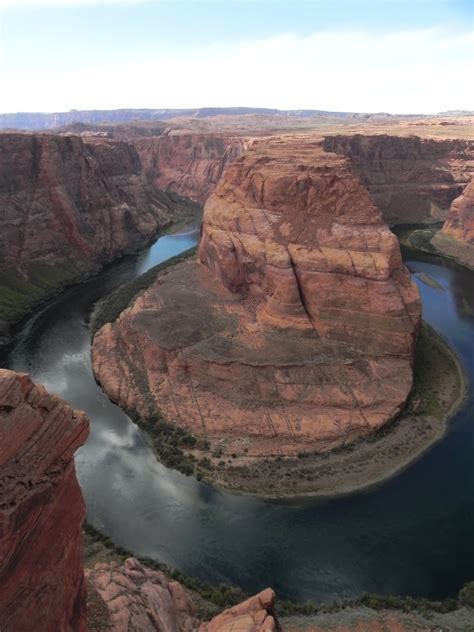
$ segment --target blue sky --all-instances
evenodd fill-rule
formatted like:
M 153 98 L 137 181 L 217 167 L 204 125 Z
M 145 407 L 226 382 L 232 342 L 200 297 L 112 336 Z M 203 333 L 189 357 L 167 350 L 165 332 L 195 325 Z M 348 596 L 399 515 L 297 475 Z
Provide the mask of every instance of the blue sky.
M 224 0 L 207 2 L 151 0 L 0 0 L 0 111 L 57 111 L 75 108 L 251 106 L 361 111 L 432 112 L 448 109 L 474 108 L 472 88 L 474 46 L 472 2 L 462 0 L 388 1 L 307 1 Z

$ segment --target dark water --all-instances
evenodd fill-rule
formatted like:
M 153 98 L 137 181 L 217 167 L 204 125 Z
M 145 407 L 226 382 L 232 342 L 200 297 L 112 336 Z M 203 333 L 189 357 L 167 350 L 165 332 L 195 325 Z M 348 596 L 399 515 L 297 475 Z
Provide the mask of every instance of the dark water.
M 94 302 L 112 288 L 151 266 L 192 246 L 197 240 L 197 231 L 181 235 L 164 237 L 140 257 L 127 259 L 91 281 L 65 292 L 25 325 L 9 358 L 2 358 L 12 369 L 31 372 L 33 379 L 88 413 L 91 419 L 90 441 L 77 453 L 77 471 L 87 501 L 89 521 L 112 537 L 115 542 L 142 555 L 154 556 L 180 570 L 214 582 L 229 581 L 251 592 L 271 584 L 282 597 L 323 600 L 354 596 L 364 591 L 444 597 L 457 591 L 465 580 L 474 579 L 474 449 L 473 396 L 454 420 L 452 430 L 443 441 L 401 475 L 371 491 L 339 499 L 271 502 L 219 492 L 158 464 L 139 430 L 97 387 L 91 373 L 87 319 Z M 425 319 L 442 333 L 459 355 L 471 380 L 474 375 L 474 301 L 473 274 L 459 267 L 426 255 L 406 255 L 406 261 L 414 273 L 426 272 L 445 289 L 434 289 L 415 276 L 422 292 Z

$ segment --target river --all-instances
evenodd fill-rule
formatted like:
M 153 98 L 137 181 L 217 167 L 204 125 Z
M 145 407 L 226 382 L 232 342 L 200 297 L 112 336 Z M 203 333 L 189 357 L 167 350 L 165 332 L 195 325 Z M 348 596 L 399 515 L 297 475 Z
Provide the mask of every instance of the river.
M 91 436 L 76 458 L 78 476 L 86 499 L 88 520 L 120 545 L 141 555 L 153 556 L 175 568 L 213 583 L 230 582 L 252 593 L 270 584 L 281 597 L 320 602 L 356 596 L 368 591 L 440 598 L 455 593 L 466 580 L 474 579 L 474 395 L 456 416 L 446 438 L 400 475 L 370 491 L 335 499 L 312 499 L 278 502 L 227 494 L 158 464 L 141 431 L 104 395 L 93 379 L 90 357 L 90 337 L 87 322 L 94 303 L 113 288 L 197 243 L 198 229 L 159 238 L 153 246 L 137 256 L 124 258 L 91 280 L 71 288 L 52 300 L 22 326 L 10 351 L 2 353 L 1 364 L 15 370 L 30 372 L 32 378 L 88 414 L 91 420 Z M 405 260 L 421 290 L 424 318 L 446 339 L 459 357 L 472 384 L 474 373 L 474 273 L 430 255 L 404 253 Z M 442 288 L 424 283 L 416 274 L 424 272 L 434 278 Z

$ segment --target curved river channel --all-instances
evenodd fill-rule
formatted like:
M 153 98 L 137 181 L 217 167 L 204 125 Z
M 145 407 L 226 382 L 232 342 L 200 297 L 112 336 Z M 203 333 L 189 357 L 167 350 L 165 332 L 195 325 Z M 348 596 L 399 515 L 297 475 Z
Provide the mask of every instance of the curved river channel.
M 86 498 L 89 521 L 123 547 L 142 555 L 152 556 L 184 572 L 215 583 L 223 581 L 236 584 L 252 593 L 270 584 L 281 597 L 320 601 L 356 596 L 364 591 L 418 595 L 439 598 L 455 593 L 466 580 L 474 579 L 474 398 L 471 390 L 470 399 L 455 417 L 447 437 L 403 473 L 372 490 L 330 500 L 267 501 L 220 492 L 159 464 L 140 431 L 119 408 L 111 403 L 96 384 L 91 371 L 88 319 L 94 303 L 117 285 L 131 279 L 152 266 L 196 244 L 198 229 L 171 236 L 163 236 L 147 251 L 114 264 L 93 279 L 63 292 L 23 325 L 12 348 L 1 357 L 2 366 L 31 373 L 32 378 L 88 414 L 91 420 L 91 436 L 76 458 L 79 479 Z M 472 385 L 474 376 L 474 273 L 430 255 L 405 253 L 405 260 L 421 289 L 425 319 L 445 337 L 463 364 Z M 416 273 L 430 274 L 443 289 L 424 284 Z

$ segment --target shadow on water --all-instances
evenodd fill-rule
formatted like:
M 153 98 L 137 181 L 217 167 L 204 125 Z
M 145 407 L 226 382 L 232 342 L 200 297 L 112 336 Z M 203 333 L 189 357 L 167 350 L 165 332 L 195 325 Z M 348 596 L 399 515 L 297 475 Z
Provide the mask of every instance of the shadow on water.
M 474 469 L 471 462 L 474 451 L 473 396 L 455 418 L 449 436 L 403 473 L 372 491 L 332 500 L 305 500 L 288 503 L 271 502 L 226 494 L 159 465 L 140 431 L 121 410 L 107 399 L 95 382 L 91 371 L 88 317 L 95 302 L 113 288 L 196 243 L 198 230 L 161 238 L 140 256 L 127 258 L 86 283 L 66 291 L 25 324 L 7 361 L 11 369 L 30 372 L 33 378 L 90 415 L 91 433 L 88 442 L 77 454 L 78 475 L 86 498 L 89 521 L 112 537 L 116 543 L 139 554 L 153 556 L 183 571 L 213 582 L 229 581 L 251 592 L 271 584 L 282 597 L 328 601 L 358 595 L 364 591 L 443 597 L 456 592 L 465 581 L 474 577 Z M 471 381 L 474 374 L 474 328 L 473 273 L 431 256 L 405 253 L 406 261 L 413 273 L 426 273 L 445 289 L 430 286 L 415 277 L 422 295 L 425 319 L 440 332 L 457 352 Z

